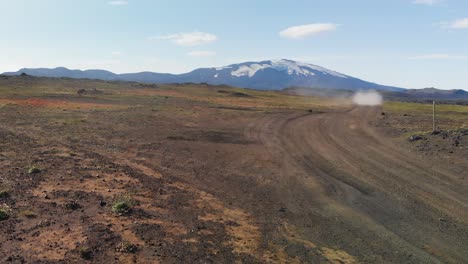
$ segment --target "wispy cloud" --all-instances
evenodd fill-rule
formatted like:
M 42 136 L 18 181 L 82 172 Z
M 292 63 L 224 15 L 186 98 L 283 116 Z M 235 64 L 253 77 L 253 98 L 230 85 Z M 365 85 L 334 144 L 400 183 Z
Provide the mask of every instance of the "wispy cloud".
M 464 19 L 459 19 L 453 22 L 449 25 L 450 28 L 457 29 L 468 29 L 468 18 L 462 18 Z
M 186 54 L 189 56 L 196 57 L 208 57 L 215 56 L 216 54 L 215 52 L 211 51 L 192 51 Z
M 109 1 L 108 4 L 116 6 L 120 6 L 127 5 L 128 3 L 128 1 L 118 0 L 114 1 Z
M 442 53 L 438 53 L 436 54 L 426 54 L 414 56 L 409 58 L 409 59 L 416 60 L 440 60 L 459 59 L 468 59 L 468 56 L 458 55 L 454 55 Z
M 118 56 L 122 54 L 120 51 L 112 51 L 111 54 L 115 56 Z
M 149 39 L 168 40 L 178 45 L 183 46 L 195 46 L 207 44 L 214 42 L 217 40 L 217 36 L 213 34 L 202 32 L 193 32 L 189 33 L 181 33 L 166 35 L 164 36 L 152 37 Z
M 284 38 L 293 39 L 302 39 L 308 37 L 317 35 L 323 33 L 333 31 L 337 29 L 337 25 L 336 24 L 328 23 L 316 23 L 314 24 L 309 24 L 290 27 L 285 29 L 279 33 L 280 36 Z
M 427 5 L 431 6 L 439 3 L 443 1 L 441 0 L 414 0 L 413 3 L 416 4 L 420 4 Z

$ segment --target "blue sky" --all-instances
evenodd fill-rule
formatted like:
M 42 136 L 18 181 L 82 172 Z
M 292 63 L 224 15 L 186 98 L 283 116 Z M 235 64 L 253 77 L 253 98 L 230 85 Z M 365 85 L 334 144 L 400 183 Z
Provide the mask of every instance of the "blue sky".
M 380 0 L 266 1 L 242 0 L 228 1 L 200 0 L 196 1 L 142 0 L 115 1 L 107 0 L 0 0 L 0 22 L 2 26 L 0 44 L 0 72 L 17 70 L 24 67 L 50 67 L 63 66 L 76 69 L 101 68 L 119 73 L 126 72 L 149 71 L 177 73 L 186 72 L 199 67 L 221 66 L 238 62 L 285 58 L 298 60 L 315 64 L 373 82 L 410 88 L 435 87 L 447 89 L 463 88 L 468 90 L 468 0 Z

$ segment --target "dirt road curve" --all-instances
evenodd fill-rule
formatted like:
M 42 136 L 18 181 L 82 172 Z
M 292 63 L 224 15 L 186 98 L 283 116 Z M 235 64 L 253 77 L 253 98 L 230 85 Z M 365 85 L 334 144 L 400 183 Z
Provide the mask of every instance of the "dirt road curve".
M 265 117 L 247 129 L 246 133 L 248 137 L 265 145 L 276 159 L 283 161 L 279 175 L 275 180 L 281 191 L 281 198 L 291 214 L 289 222 L 300 228 L 304 239 L 312 242 L 321 241 L 338 247 L 366 262 L 463 263 L 468 259 L 468 186 L 459 180 L 460 175 L 438 169 L 437 163 L 422 160 L 383 136 L 369 124 L 379 116 L 380 108 L 359 107 L 347 112 L 315 114 L 295 114 L 285 117 L 281 115 Z
M 415 152 L 410 151 L 410 144 L 387 136 L 394 129 L 382 123 L 381 108 L 364 107 L 324 113 L 277 109 L 267 111 L 254 109 L 218 109 L 197 106 L 193 113 L 175 111 L 171 108 L 160 114 L 148 108 L 90 112 L 44 110 L 36 112 L 28 108 L 4 107 L 0 116 L 0 166 L 2 170 L 0 181 L 0 204 L 11 216 L 0 223 L 0 263 L 83 263 L 83 250 L 89 253 L 90 263 L 383 263 L 468 263 L 468 185 L 466 172 L 462 173 L 463 167 L 429 157 L 424 160 Z M 128 214 L 118 215 L 111 208 L 122 194 L 136 204 Z M 35 174 L 27 172 L 31 164 L 42 170 Z M 122 252 L 122 245 L 133 245 L 136 250 Z M 455 157 L 459 163 L 466 164 L 464 157 Z M 187 109 L 186 101 L 181 101 L 181 109 Z M 76 202 L 80 209 L 69 209 Z

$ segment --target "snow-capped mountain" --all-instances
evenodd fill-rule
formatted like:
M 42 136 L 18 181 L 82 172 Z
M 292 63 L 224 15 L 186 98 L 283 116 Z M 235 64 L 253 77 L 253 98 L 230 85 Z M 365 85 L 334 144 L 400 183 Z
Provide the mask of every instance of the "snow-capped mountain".
M 368 82 L 343 74 L 316 65 L 281 59 L 283 60 L 272 60 L 257 62 L 248 62 L 216 68 L 204 68 L 195 70 L 189 73 L 179 75 L 177 79 L 182 81 L 199 83 L 204 82 L 212 84 L 226 84 L 234 86 L 266 90 L 276 90 L 294 86 L 337 89 L 355 90 L 362 89 L 402 90 L 400 88 L 384 86 Z
M 7 75 L 17 75 L 24 73 L 35 76 L 81 78 L 146 82 L 151 83 L 182 83 L 186 82 L 197 83 L 222 84 L 240 87 L 267 90 L 277 90 L 295 86 L 331 89 L 343 89 L 350 90 L 369 89 L 398 91 L 404 89 L 395 87 L 385 86 L 365 81 L 343 74 L 312 64 L 303 63 L 291 60 L 282 59 L 280 60 L 271 60 L 256 62 L 247 62 L 238 64 L 234 64 L 222 67 L 204 68 L 197 69 L 188 73 L 180 74 L 167 74 L 148 72 L 121 74 L 115 74 L 110 72 L 98 70 L 89 70 L 85 71 L 71 70 L 62 67 L 53 69 L 22 69 L 18 72 L 4 73 Z
M 238 66 L 236 70 L 231 71 L 232 76 L 240 77 L 245 76 L 252 77 L 260 70 L 266 69 L 270 68 L 280 72 L 286 73 L 289 75 L 294 75 L 313 76 L 315 75 L 314 71 L 319 72 L 323 74 L 328 74 L 336 77 L 347 78 L 347 76 L 315 65 L 302 63 L 289 60 L 281 59 L 283 60 L 277 60 L 265 61 L 258 63 L 246 63 Z M 225 67 L 227 68 L 231 68 L 235 67 L 235 65 Z M 219 68 L 217 69 L 221 70 L 224 68 Z

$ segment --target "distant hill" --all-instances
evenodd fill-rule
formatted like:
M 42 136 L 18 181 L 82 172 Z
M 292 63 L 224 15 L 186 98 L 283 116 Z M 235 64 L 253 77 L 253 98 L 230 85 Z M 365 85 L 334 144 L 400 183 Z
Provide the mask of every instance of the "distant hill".
M 45 68 L 33 69 L 25 68 L 15 72 L 8 72 L 3 74 L 8 75 L 19 75 L 23 73 L 34 76 L 49 77 L 57 77 L 80 78 L 108 80 L 133 81 L 151 83 L 182 83 L 186 82 L 216 84 L 222 84 L 239 87 L 264 90 L 280 90 L 291 86 L 312 87 L 317 87 L 329 89 L 368 90 L 368 89 L 394 91 L 400 91 L 405 90 L 402 88 L 387 86 L 369 82 L 333 71 L 316 65 L 303 63 L 295 61 L 282 59 L 283 60 L 270 60 L 258 62 L 248 62 L 215 68 L 202 68 L 183 74 L 171 74 L 148 72 L 117 74 L 108 71 L 100 70 L 70 70 L 62 67 L 50 69 Z
M 430 100 L 434 99 L 455 100 L 468 100 L 468 92 L 461 90 L 442 90 L 434 88 L 416 89 L 407 89 L 382 85 L 366 81 L 315 65 L 283 59 L 281 60 L 271 60 L 256 62 L 247 62 L 220 67 L 202 68 L 183 74 L 177 74 L 146 72 L 118 74 L 103 70 L 71 70 L 63 67 L 53 68 L 39 68 L 33 69 L 25 68 L 15 72 L 8 72 L 3 75 L 18 75 L 25 74 L 33 76 L 57 78 L 61 77 L 81 79 L 96 79 L 110 81 L 132 81 L 146 83 L 204 83 L 216 85 L 224 85 L 263 90 L 286 90 L 286 92 L 326 96 L 343 96 L 357 90 L 377 90 L 382 92 L 387 99 L 410 100 Z
M 464 101 L 464 105 L 468 99 L 468 92 L 460 89 L 448 90 L 444 90 L 433 88 L 426 88 L 422 89 L 409 89 L 398 91 L 380 91 L 384 98 L 388 100 L 422 102 L 436 100 L 456 103 L 456 101 Z M 355 91 L 349 90 L 313 88 L 297 87 L 289 87 L 283 91 L 290 94 L 329 97 L 341 97 L 346 98 L 353 95 Z
M 54 69 L 44 68 L 25 68 L 20 70 L 16 72 L 7 72 L 3 75 L 19 75 L 24 73 L 28 75 L 42 77 L 46 77 L 59 78 L 64 77 L 68 78 L 85 79 L 91 79 L 110 80 L 115 79 L 117 75 L 111 72 L 103 70 L 87 70 L 83 71 L 79 70 L 70 70 L 66 68 L 62 67 L 52 68 Z
M 443 99 L 452 100 L 461 99 L 468 100 L 468 92 L 464 90 L 459 89 L 455 90 L 442 90 L 434 88 L 426 88 L 422 89 L 410 89 L 405 92 L 411 97 L 422 99 L 430 100 L 435 99 Z

